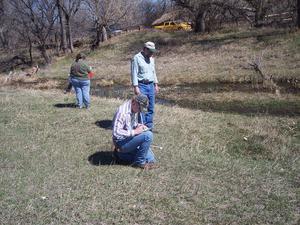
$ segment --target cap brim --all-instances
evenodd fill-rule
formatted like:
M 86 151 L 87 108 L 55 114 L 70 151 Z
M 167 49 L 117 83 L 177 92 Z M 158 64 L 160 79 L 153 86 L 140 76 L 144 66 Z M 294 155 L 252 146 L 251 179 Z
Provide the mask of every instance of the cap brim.
M 140 111 L 146 113 L 144 112 L 148 112 L 148 108 L 146 107 L 144 107 L 140 106 Z
M 154 53 L 158 50 L 155 49 L 147 48 L 150 52 Z
M 149 48 L 150 52 L 155 53 L 156 51 L 155 47 L 154 49 Z

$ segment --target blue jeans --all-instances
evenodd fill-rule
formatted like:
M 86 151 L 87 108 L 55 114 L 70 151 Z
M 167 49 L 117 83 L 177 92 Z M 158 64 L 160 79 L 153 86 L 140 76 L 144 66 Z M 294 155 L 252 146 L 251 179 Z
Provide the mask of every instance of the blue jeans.
M 71 82 L 75 90 L 77 102 L 78 107 L 81 108 L 83 107 L 83 103 L 87 109 L 90 105 L 90 80 L 82 80 L 72 77 L 71 80 Z
M 153 139 L 153 135 L 151 131 L 147 131 L 133 137 L 127 138 L 124 140 L 116 141 L 115 144 L 119 147 L 120 151 L 116 153 L 119 158 L 124 161 L 137 165 L 142 165 L 146 163 L 152 162 L 156 162 L 155 157 L 150 147 L 151 144 Z
M 153 128 L 154 107 L 155 103 L 155 92 L 154 83 L 148 84 L 139 83 L 138 86 L 142 94 L 146 95 L 148 97 L 149 101 L 148 112 L 146 113 L 142 113 L 142 115 L 143 121 L 140 121 L 140 122 L 145 124 L 147 127 L 152 128 Z

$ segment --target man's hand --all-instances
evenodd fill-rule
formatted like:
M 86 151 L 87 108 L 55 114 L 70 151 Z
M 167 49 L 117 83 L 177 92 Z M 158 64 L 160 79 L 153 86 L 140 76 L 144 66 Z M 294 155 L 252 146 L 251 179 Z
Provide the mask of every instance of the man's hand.
M 134 86 L 134 92 L 137 96 L 138 95 L 140 94 L 140 90 L 138 86 Z
M 138 125 L 134 130 L 134 135 L 137 135 L 143 132 L 149 128 L 143 124 L 138 124 Z
M 155 83 L 155 93 L 158 93 L 159 92 L 159 88 L 157 83 Z

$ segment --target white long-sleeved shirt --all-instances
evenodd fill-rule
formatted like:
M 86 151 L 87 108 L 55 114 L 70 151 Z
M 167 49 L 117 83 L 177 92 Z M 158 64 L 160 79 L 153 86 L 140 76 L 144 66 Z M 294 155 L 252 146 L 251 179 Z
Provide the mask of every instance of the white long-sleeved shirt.
M 113 130 L 112 137 L 113 135 L 113 140 L 122 140 L 129 137 L 134 136 L 134 131 L 133 133 L 134 128 L 136 128 L 138 124 L 138 113 L 133 113 L 131 110 L 131 106 L 132 100 L 127 100 L 129 101 L 124 102 L 117 110 L 114 116 L 113 123 Z
M 151 57 L 149 58 L 149 62 L 146 61 L 146 59 L 142 53 L 142 51 L 134 56 L 131 62 L 131 77 L 132 85 L 134 86 L 138 86 L 138 81 L 143 80 L 147 80 L 151 82 L 158 83 L 158 82 L 155 69 L 155 62 L 153 57 Z

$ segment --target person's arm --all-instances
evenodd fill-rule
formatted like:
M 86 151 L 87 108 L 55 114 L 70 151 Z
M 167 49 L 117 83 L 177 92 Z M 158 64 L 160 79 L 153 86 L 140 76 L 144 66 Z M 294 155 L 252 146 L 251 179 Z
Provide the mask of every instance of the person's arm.
M 131 119 L 127 118 L 126 114 L 120 113 L 118 113 L 114 121 L 113 132 L 113 136 L 116 137 L 129 137 L 134 136 L 134 134 L 133 130 L 129 129 L 123 129 L 125 128 L 129 128 L 130 126 L 130 120 Z
M 156 73 L 155 64 L 154 58 L 152 58 L 153 62 L 152 60 L 153 67 L 152 68 L 153 72 L 152 70 L 153 74 L 153 80 L 155 84 L 158 84 L 158 81 Z
M 137 79 L 138 71 L 138 61 L 137 57 L 134 57 L 131 62 L 131 77 L 132 85 L 134 89 L 134 93 L 138 95 L 139 93 L 140 95 L 140 91 L 138 85 L 138 77 Z
M 158 93 L 159 91 L 159 87 L 157 83 L 154 84 L 155 92 Z
M 154 58 L 153 60 L 153 71 L 154 83 L 155 87 L 154 85 L 155 89 L 155 92 L 158 93 L 159 91 L 158 81 L 156 73 L 155 64 Z
M 92 72 L 92 67 L 91 66 L 87 66 L 88 70 L 87 68 L 88 73 Z
M 89 79 L 93 78 L 94 74 L 95 73 L 91 70 L 94 69 L 90 66 L 88 66 L 88 77 Z
M 137 135 L 145 131 L 147 127 L 146 126 L 142 124 L 138 124 L 138 126 L 134 129 L 130 129 L 131 124 L 130 117 L 129 117 L 125 114 L 120 113 L 118 114 L 117 114 L 115 119 L 114 121 L 113 132 L 113 136 L 116 137 L 129 137 Z M 125 128 L 127 129 L 124 129 Z
M 87 65 L 84 61 L 83 64 L 84 69 L 87 73 L 88 78 L 91 79 L 94 75 L 93 70 L 92 72 L 92 67 Z

